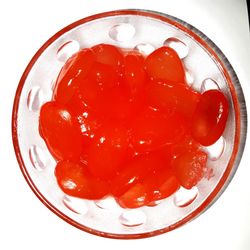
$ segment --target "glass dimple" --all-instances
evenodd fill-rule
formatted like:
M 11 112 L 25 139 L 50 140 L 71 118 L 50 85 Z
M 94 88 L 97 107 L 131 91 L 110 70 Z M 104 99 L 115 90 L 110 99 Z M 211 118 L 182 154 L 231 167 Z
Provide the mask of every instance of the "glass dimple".
M 144 212 L 140 210 L 129 210 L 125 211 L 120 215 L 119 220 L 122 225 L 130 227 L 138 226 L 144 224 L 146 221 L 146 216 Z
M 221 156 L 224 150 L 225 146 L 225 140 L 222 135 L 215 143 L 209 146 L 203 148 L 203 150 L 207 153 L 210 160 L 214 161 L 218 160 Z
M 126 42 L 132 39 L 134 36 L 136 32 L 135 28 L 132 24 L 126 23 L 122 23 L 114 26 L 110 29 L 109 33 L 110 39 L 111 37 L 114 41 L 121 42 Z
M 201 85 L 201 89 L 200 89 L 202 93 L 209 90 L 214 89 L 218 90 L 220 89 L 216 81 L 211 78 L 207 78 L 203 80 Z
M 167 38 L 164 42 L 163 45 L 166 46 L 170 47 L 176 51 L 178 55 L 181 59 L 185 58 L 188 54 L 189 49 L 187 45 L 182 41 L 180 39 L 173 37 L 169 37 L 171 38 Z
M 113 197 L 109 196 L 107 197 L 106 197 L 100 200 L 95 201 L 96 206 L 102 209 L 113 209 L 111 210 L 118 208 L 118 206 L 116 202 Z
M 192 73 L 187 69 L 185 69 L 185 75 L 186 83 L 190 86 L 192 86 L 194 82 L 194 77 Z
M 80 47 L 79 43 L 77 41 L 73 40 L 72 40 L 70 41 L 69 41 L 60 46 L 57 51 L 57 59 L 61 62 L 65 62 L 75 53 L 79 51 Z
M 37 112 L 39 111 L 41 107 L 44 102 L 44 94 L 40 87 L 38 86 L 34 86 L 29 92 L 27 98 L 27 106 L 29 110 L 30 111 Z
M 174 204 L 178 207 L 185 207 L 189 205 L 195 200 L 198 195 L 199 192 L 197 187 L 193 187 L 190 189 L 186 189 L 182 187 L 175 193 L 174 198 Z
M 137 45 L 136 45 L 134 49 L 141 53 L 145 56 L 146 56 L 152 53 L 155 49 L 156 48 L 152 45 L 148 43 L 142 43 Z
M 63 203 L 68 209 L 77 214 L 84 215 L 88 212 L 88 208 L 85 201 L 84 200 L 79 198 L 71 197 L 65 195 L 62 200 Z
M 46 164 L 48 160 L 45 153 L 44 152 L 41 148 L 35 145 L 31 145 L 29 149 L 29 157 L 32 164 L 34 168 L 40 171 L 44 170 L 46 168 Z

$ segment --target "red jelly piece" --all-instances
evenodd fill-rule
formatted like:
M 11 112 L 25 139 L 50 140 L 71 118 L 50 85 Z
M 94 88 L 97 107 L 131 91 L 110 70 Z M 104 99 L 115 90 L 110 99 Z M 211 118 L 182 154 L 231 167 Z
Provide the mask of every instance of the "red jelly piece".
M 159 82 L 151 81 L 147 88 L 147 92 L 148 100 L 151 106 L 155 108 L 165 110 L 170 113 L 175 111 L 188 118 L 191 118 L 193 114 L 198 102 L 200 97 L 199 93 L 186 86 L 182 84 L 168 84 L 164 82 Z
M 112 66 L 96 62 L 94 62 L 92 67 L 88 74 L 84 78 L 78 77 L 77 80 L 78 80 L 78 84 L 81 96 L 83 100 L 87 105 L 92 106 L 97 109 L 101 98 L 106 99 L 107 94 L 111 91 L 113 91 L 111 89 L 117 85 L 118 85 L 118 75 L 115 70 Z
M 152 202 L 153 201 L 164 199 L 170 196 L 176 192 L 180 187 L 179 181 L 177 179 L 174 175 L 171 175 L 167 177 L 164 182 L 160 185 L 158 189 L 157 188 L 154 190 Z
M 163 199 L 171 195 L 176 191 L 177 191 L 180 185 L 170 168 L 170 164 L 167 162 L 161 162 L 160 169 L 158 169 L 152 165 L 150 167 L 150 171 L 144 174 L 143 178 L 138 179 L 131 184 L 127 185 L 127 189 L 130 186 L 130 188 L 124 193 L 117 198 L 118 203 L 123 207 L 128 208 L 135 208 L 147 205 L 152 202 L 158 200 Z
M 61 105 L 56 102 L 48 102 L 43 105 L 40 112 L 39 123 L 39 128 L 40 134 L 45 141 L 47 146 L 51 153 L 55 158 L 60 160 L 65 158 L 72 159 L 70 158 L 78 159 L 81 153 L 82 148 L 83 144 L 81 135 L 79 127 L 77 127 L 74 119 L 69 111 Z
M 70 58 L 68 60 L 65 64 L 61 70 L 57 79 L 54 91 L 54 97 L 53 95 L 54 100 L 63 104 L 67 103 L 72 97 L 74 94 L 75 90 L 79 87 L 78 85 L 79 81 L 76 80 L 79 78 L 85 78 L 88 73 L 92 67 L 92 66 L 94 62 L 94 56 L 93 52 L 89 49 L 84 49 L 75 54 Z
M 186 125 L 184 120 L 177 114 L 170 115 L 163 112 L 151 110 L 152 109 L 147 109 L 134 120 L 131 126 L 131 142 L 136 152 L 145 152 L 154 150 L 159 148 L 164 145 L 168 144 L 177 143 L 184 134 Z
M 100 116 L 104 116 L 108 118 L 115 119 L 115 120 L 126 119 L 133 113 L 133 109 L 135 108 L 133 104 L 133 101 L 129 99 L 129 96 L 122 86 L 118 86 L 114 88 L 109 90 L 109 92 L 108 92 L 97 100 L 96 101 L 96 111 Z
M 125 82 L 129 89 L 132 96 L 136 95 L 137 94 L 143 89 L 145 78 L 144 63 L 144 59 L 141 54 L 129 53 L 124 57 L 124 74 Z
M 154 79 L 161 80 L 165 81 L 169 83 L 185 83 L 185 75 L 184 68 L 182 64 L 182 62 L 178 55 L 172 48 L 164 46 L 158 49 L 153 52 L 146 58 L 145 65 L 146 70 L 149 76 Z
M 138 183 L 128 190 L 128 191 L 118 198 L 117 199 L 118 204 L 122 207 L 125 208 L 137 208 L 145 205 L 148 204 L 147 192 L 146 188 L 143 184 L 139 183 Z
M 200 144 L 195 141 L 191 136 L 190 134 L 186 134 L 179 143 L 173 145 L 171 149 L 172 150 L 171 155 L 175 158 L 180 155 L 185 153 L 186 152 L 193 152 L 199 149 L 200 148 Z
M 117 174 L 117 176 L 114 180 L 113 184 L 114 184 L 111 192 L 117 197 L 122 195 L 134 185 L 137 183 L 142 181 L 145 177 L 150 171 L 152 173 L 154 168 L 159 165 L 161 166 L 162 162 L 158 155 L 154 154 L 146 154 L 142 155 L 139 155 L 135 156 L 131 159 L 129 159 L 123 163 L 123 165 L 120 170 Z
M 168 197 L 174 193 L 179 189 L 180 185 L 174 174 L 174 173 L 171 167 L 166 164 L 165 168 L 158 172 L 156 172 L 146 180 L 145 180 L 144 184 L 147 188 L 148 198 L 150 202 L 160 200 Z
M 192 119 L 192 127 L 191 129 L 193 138 L 203 145 L 208 146 L 214 143 L 219 139 L 223 132 L 225 128 L 227 120 L 229 109 L 228 102 L 226 98 L 223 93 L 217 90 L 208 90 L 202 94 L 199 102 L 198 103 Z
M 155 171 L 162 168 L 166 165 L 169 160 L 168 156 L 167 156 L 161 152 L 155 151 L 157 152 L 148 153 L 134 156 L 134 157 L 124 162 L 113 183 L 112 194 L 117 197 L 123 194 L 133 186 L 138 183 L 143 181 L 146 176 L 151 175 Z
M 89 80 L 99 86 L 100 89 L 108 89 L 114 87 L 116 84 L 117 86 L 118 79 L 117 74 L 115 71 L 114 67 L 104 64 L 96 62 L 95 62 L 91 70 L 87 76 Z
M 82 101 L 81 96 L 78 91 L 77 89 L 75 93 L 72 98 L 68 103 L 66 107 L 74 117 L 77 122 L 76 121 L 77 126 L 76 129 L 80 129 L 82 136 L 83 146 L 83 150 L 81 154 L 81 159 L 85 161 L 87 160 L 87 154 L 88 148 L 92 142 L 95 134 L 97 130 L 101 127 L 103 123 L 103 119 L 95 113 L 92 109 L 88 108 L 84 102 Z
M 108 184 L 98 179 L 93 177 L 89 172 L 86 165 L 82 163 L 78 163 L 67 161 L 61 161 L 57 163 L 55 170 L 55 175 L 57 179 L 58 186 L 63 190 L 63 192 L 71 196 L 73 196 L 86 199 L 90 199 L 94 200 L 96 199 L 100 199 L 107 195 L 109 191 Z
M 121 126 L 111 126 L 111 124 L 106 124 L 99 129 L 99 131 L 95 133 L 92 144 L 90 145 L 88 153 L 88 166 L 91 173 L 95 176 L 99 177 L 103 179 L 110 179 L 116 174 L 119 169 L 121 164 L 125 157 L 128 147 L 128 139 L 127 130 Z
M 198 150 L 197 150 L 193 152 L 186 152 L 176 157 L 176 158 L 173 162 L 174 171 L 177 178 L 181 185 L 185 188 L 190 189 L 198 183 L 202 178 L 204 174 L 206 164 L 207 160 L 207 154 L 202 151 Z
M 97 62 L 104 64 L 110 65 L 116 68 L 117 70 L 123 63 L 123 54 L 121 50 L 117 47 L 112 45 L 106 44 L 99 44 L 97 45 L 92 47 L 93 52 L 94 50 L 95 57 Z

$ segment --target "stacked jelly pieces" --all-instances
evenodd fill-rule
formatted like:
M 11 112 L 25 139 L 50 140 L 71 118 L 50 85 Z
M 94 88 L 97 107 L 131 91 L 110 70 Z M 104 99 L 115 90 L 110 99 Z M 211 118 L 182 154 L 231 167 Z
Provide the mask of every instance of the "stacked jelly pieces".
M 57 163 L 55 170 L 55 174 L 59 187 L 68 195 L 93 200 L 100 199 L 111 194 L 122 208 L 133 208 L 152 204 L 175 193 L 181 186 L 189 190 L 198 183 L 205 175 L 207 159 L 207 154 L 202 150 L 202 146 L 207 146 L 216 142 L 222 134 L 226 124 L 228 113 L 228 101 L 220 90 L 209 90 L 201 94 L 190 87 L 186 83 L 184 66 L 178 55 L 172 48 L 164 46 L 146 56 L 134 50 L 127 50 L 108 44 L 99 44 L 91 48 L 84 48 L 68 59 L 59 74 L 53 94 L 52 100 L 43 105 L 40 112 L 39 127 L 40 134 Z

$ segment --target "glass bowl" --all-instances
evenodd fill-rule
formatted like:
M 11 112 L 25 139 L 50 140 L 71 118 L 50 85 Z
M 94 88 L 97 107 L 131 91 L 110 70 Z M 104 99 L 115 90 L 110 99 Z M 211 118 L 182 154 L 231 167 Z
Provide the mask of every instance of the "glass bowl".
M 238 166 L 243 152 L 246 136 L 246 113 L 244 97 L 240 84 L 234 71 L 227 59 L 214 43 L 194 27 L 174 17 L 161 13 L 144 10 L 119 10 L 99 14 L 82 19 L 64 28 L 48 40 L 38 51 L 31 60 L 23 74 L 17 89 L 13 108 L 12 127 L 13 142 L 16 155 L 22 172 L 29 185 L 36 195 L 48 208 L 67 222 L 80 229 L 93 234 L 106 237 L 126 239 L 148 237 L 170 231 L 190 221 L 205 211 L 222 193 L 232 178 Z M 90 47 L 99 43 L 107 43 L 126 48 L 135 48 L 143 53 L 148 54 L 158 47 L 167 45 L 175 49 L 183 61 L 186 72 L 186 80 L 195 90 L 202 91 L 213 88 L 220 89 L 228 97 L 230 109 L 227 125 L 222 137 L 215 144 L 204 149 L 209 155 L 207 176 L 200 181 L 197 186 L 189 190 L 182 188 L 173 195 L 153 206 L 147 206 L 132 210 L 120 208 L 111 197 L 96 201 L 83 200 L 65 195 L 57 185 L 54 173 L 55 161 L 50 154 L 38 131 L 38 122 L 40 106 L 51 99 L 53 87 L 58 74 L 67 59 L 81 48 Z

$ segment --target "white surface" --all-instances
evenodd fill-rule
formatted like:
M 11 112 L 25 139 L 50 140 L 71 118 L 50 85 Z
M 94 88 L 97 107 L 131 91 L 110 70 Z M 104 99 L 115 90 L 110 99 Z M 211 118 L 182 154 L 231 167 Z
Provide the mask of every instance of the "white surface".
M 11 134 L 11 116 L 14 94 L 21 75 L 32 56 L 43 43 L 56 32 L 68 24 L 81 18 L 95 13 L 122 8 L 138 8 L 156 10 L 181 18 L 202 31 L 220 47 L 231 63 L 237 74 L 245 92 L 248 107 L 250 107 L 250 95 L 249 91 L 250 77 L 250 44 L 246 5 L 245 0 L 219 0 L 215 1 L 205 0 L 156 0 L 152 1 L 140 0 L 106 0 L 44 1 L 11 0 L 0 2 L 1 13 L 0 18 L 1 31 L 0 50 L 1 59 L 0 64 L 0 165 L 0 195 L 1 199 L 0 210 L 0 249 L 37 249 L 85 249 L 89 246 L 93 249 L 102 249 L 108 247 L 112 249 L 152 249 L 156 247 L 167 249 L 176 249 L 209 250 L 213 249 L 242 250 L 248 250 L 250 245 L 250 179 L 249 156 L 244 155 L 236 175 L 224 194 L 206 213 L 190 223 L 172 232 L 148 239 L 124 241 L 97 237 L 83 232 L 75 228 L 63 221 L 47 209 L 35 196 L 26 183 L 19 169 L 13 150 Z M 250 152 L 249 141 L 245 151 Z

